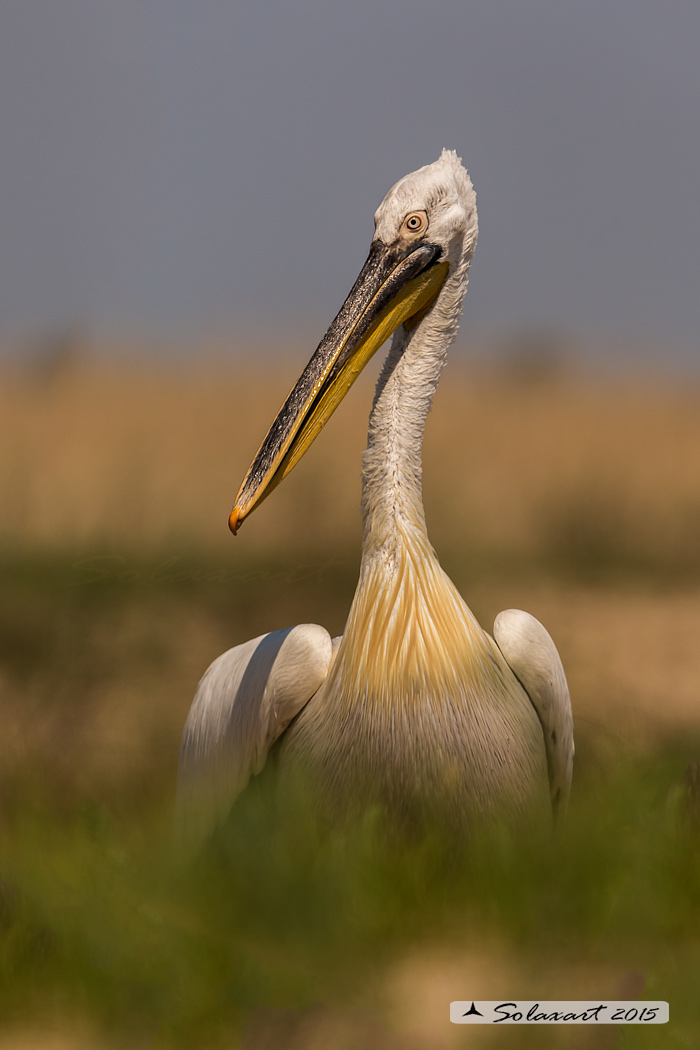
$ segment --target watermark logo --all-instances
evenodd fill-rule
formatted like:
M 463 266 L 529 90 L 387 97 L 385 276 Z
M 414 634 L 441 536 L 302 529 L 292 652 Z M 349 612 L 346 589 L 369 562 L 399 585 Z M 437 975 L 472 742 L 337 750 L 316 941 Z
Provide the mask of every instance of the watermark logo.
M 663 1024 L 669 1021 L 669 1003 L 658 1001 L 473 1001 L 454 1001 L 450 1005 L 450 1021 L 459 1024 Z

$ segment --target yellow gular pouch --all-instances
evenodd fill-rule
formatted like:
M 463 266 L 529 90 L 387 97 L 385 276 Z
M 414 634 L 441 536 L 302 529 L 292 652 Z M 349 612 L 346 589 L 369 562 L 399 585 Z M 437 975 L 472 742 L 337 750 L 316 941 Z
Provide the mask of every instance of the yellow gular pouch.
M 270 487 L 276 486 L 295 466 L 317 437 L 370 359 L 401 324 L 415 326 L 435 302 L 449 270 L 449 263 L 443 262 L 435 265 L 406 284 L 379 315 L 357 347 L 342 366 L 335 378 L 310 397 L 303 423 L 295 435 L 275 473 L 274 481 Z M 339 348 L 340 352 L 352 334 L 352 328 Z

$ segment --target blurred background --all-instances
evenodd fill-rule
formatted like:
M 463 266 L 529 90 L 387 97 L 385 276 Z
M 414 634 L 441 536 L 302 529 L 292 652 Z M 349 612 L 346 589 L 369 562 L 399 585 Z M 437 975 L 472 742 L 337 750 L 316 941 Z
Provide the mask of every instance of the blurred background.
M 4 2 L 0 10 L 0 624 L 0 1048 L 361 1046 L 431 1048 L 512 1045 L 449 1030 L 450 999 L 654 997 L 672 1002 L 664 1046 L 693 1047 L 700 1027 L 694 992 L 700 967 L 700 787 L 700 319 L 697 178 L 700 131 L 700 7 L 681 0 L 573 4 L 391 0 L 345 4 L 158 0 Z M 442 562 L 486 628 L 502 607 L 526 607 L 551 629 L 569 677 L 577 729 L 577 769 L 568 831 L 553 845 L 455 861 L 420 852 L 407 865 L 351 843 L 303 847 L 265 813 L 243 814 L 227 846 L 186 873 L 169 845 L 179 735 L 199 676 L 221 650 L 264 631 L 310 620 L 341 633 L 360 564 L 360 462 L 379 353 L 306 459 L 233 539 L 225 526 L 238 485 L 266 429 L 348 291 L 369 249 L 373 211 L 398 177 L 436 158 L 445 145 L 461 154 L 477 189 L 480 232 L 463 322 L 429 420 L 424 453 L 427 525 Z M 657 1046 L 647 1031 L 630 1028 L 615 1046 Z M 587 1046 L 539 1029 L 531 1046 Z

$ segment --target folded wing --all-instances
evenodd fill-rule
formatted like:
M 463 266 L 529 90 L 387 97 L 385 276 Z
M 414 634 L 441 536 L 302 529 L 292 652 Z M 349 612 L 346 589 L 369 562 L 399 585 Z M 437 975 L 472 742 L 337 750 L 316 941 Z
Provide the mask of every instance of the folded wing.
M 332 660 L 333 646 L 329 633 L 319 625 L 303 624 L 295 627 L 269 633 L 230 649 L 213 662 L 199 683 L 182 736 L 178 773 L 177 817 L 180 830 L 186 842 L 201 841 L 226 814 L 251 777 L 262 770 L 271 746 L 325 680 Z
M 573 721 L 568 687 L 559 654 L 549 634 L 538 620 L 526 612 L 511 609 L 500 613 L 494 622 L 494 637 L 507 662 L 527 693 L 542 725 L 547 759 L 551 799 L 555 815 L 564 809 L 568 800 L 572 775 L 574 752 Z

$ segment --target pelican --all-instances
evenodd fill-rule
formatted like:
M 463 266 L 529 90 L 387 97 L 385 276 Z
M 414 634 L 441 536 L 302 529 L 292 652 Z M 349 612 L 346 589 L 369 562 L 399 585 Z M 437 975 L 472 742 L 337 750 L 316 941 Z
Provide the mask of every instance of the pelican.
M 366 261 L 350 293 L 271 426 L 242 483 L 229 522 L 234 534 L 252 511 L 285 478 L 314 441 L 371 356 L 393 335 L 374 396 L 362 473 L 362 554 L 359 580 L 342 637 L 333 640 L 322 626 L 305 624 L 264 635 L 230 649 L 213 662 L 199 684 L 183 733 L 178 776 L 178 805 L 183 822 L 196 825 L 200 834 L 224 818 L 252 775 L 260 773 L 274 744 L 281 776 L 302 768 L 320 805 L 340 814 L 375 802 L 398 818 L 443 807 L 463 826 L 502 812 L 517 823 L 529 812 L 562 809 L 569 794 L 574 753 L 572 713 L 566 679 L 557 650 L 545 628 L 530 614 L 511 609 L 497 615 L 492 636 L 482 629 L 440 564 L 427 536 L 422 496 L 421 451 L 425 422 L 446 356 L 457 330 L 478 231 L 475 191 L 457 153 L 444 150 L 438 160 L 402 178 L 388 192 L 375 214 L 375 232 Z

